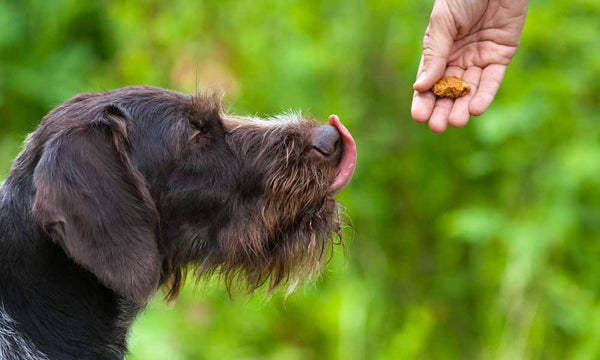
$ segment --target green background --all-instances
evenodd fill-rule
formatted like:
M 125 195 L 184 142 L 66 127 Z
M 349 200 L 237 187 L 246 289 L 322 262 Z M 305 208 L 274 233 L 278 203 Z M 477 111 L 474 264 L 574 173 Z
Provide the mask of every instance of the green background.
M 347 359 L 594 359 L 600 357 L 600 61 L 600 2 L 596 0 L 533 0 L 520 49 L 490 110 L 464 128 L 437 135 L 409 119 L 411 89 L 432 1 L 398 0 L 138 1 L 0 0 L 0 179 L 6 175 L 23 139 L 49 110 L 77 93 L 144 83 L 189 92 L 209 87 L 226 88 L 231 113 L 269 115 L 295 108 L 325 121 L 329 113 L 337 113 L 354 135 L 360 153 L 353 183 L 340 196 L 352 227 L 345 232 L 345 250 L 338 247 L 322 278 L 287 297 L 283 294 L 228 297 L 222 282 L 189 284 L 177 304 L 169 307 L 156 298 L 132 330 L 130 359 Z

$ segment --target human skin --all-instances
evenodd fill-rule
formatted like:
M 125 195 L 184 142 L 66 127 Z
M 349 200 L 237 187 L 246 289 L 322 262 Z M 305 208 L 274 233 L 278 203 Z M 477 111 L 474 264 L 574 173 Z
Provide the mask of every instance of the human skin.
M 423 51 L 415 83 L 411 114 L 414 120 L 421 123 L 427 123 L 432 132 L 441 133 L 446 130 L 449 124 L 457 128 L 464 127 L 472 116 L 478 116 L 484 113 L 492 102 L 502 82 L 507 67 L 518 48 L 528 8 L 529 0 L 436 0 L 431 15 L 429 24 L 426 30 L 423 42 Z M 438 98 L 430 91 L 436 81 L 449 76 L 461 77 L 471 85 L 472 89 L 469 95 L 456 99 Z

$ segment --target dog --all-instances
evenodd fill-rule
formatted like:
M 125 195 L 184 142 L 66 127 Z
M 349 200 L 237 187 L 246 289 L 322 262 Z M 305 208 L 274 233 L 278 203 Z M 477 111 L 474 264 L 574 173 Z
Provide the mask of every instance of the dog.
M 344 188 L 352 177 L 357 158 L 355 141 L 336 116 L 332 115 L 327 126 L 293 113 L 266 120 L 225 114 L 219 94 L 183 94 L 153 87 L 130 87 L 111 91 L 78 95 L 51 111 L 29 137 L 0 190 L 0 360 L 123 359 L 127 352 L 127 335 L 133 321 L 154 294 L 162 288 L 168 301 L 176 299 L 188 271 L 195 277 L 222 275 L 228 287 L 239 286 L 251 291 L 263 285 L 272 290 L 283 284 L 293 285 L 317 275 L 343 224 L 341 208 L 333 196 Z

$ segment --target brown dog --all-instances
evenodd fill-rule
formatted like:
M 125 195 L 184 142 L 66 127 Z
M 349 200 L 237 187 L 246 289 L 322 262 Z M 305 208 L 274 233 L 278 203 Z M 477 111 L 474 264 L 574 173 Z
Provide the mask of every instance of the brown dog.
M 251 290 L 268 282 L 270 289 L 284 283 L 309 278 L 319 271 L 335 234 L 340 232 L 341 213 L 333 196 L 349 182 L 356 162 L 356 148 L 351 136 L 334 115 L 326 126 L 296 115 L 286 115 L 270 121 L 226 115 L 217 96 L 186 95 L 156 88 L 135 87 L 100 93 L 79 95 L 50 112 L 29 139 L 0 192 L 0 359 L 122 359 L 126 352 L 126 336 L 134 317 L 162 285 L 171 299 L 177 295 L 187 269 L 193 268 L 196 276 L 215 272 L 224 276 L 229 284 L 239 279 Z

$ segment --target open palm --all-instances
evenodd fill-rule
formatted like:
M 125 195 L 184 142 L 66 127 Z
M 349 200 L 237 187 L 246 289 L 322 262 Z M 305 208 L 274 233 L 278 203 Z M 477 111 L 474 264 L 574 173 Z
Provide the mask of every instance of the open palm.
M 424 50 L 419 68 L 411 112 L 413 119 L 419 122 L 429 122 L 430 129 L 435 132 L 443 132 L 449 124 L 456 127 L 462 127 L 466 125 L 471 115 L 480 115 L 487 109 L 493 100 L 503 79 L 507 67 L 518 48 L 528 6 L 528 0 L 436 0 L 423 43 Z M 446 76 L 460 76 L 472 85 L 472 90 L 469 95 L 455 100 L 447 98 L 437 98 L 430 90 L 435 82 Z

